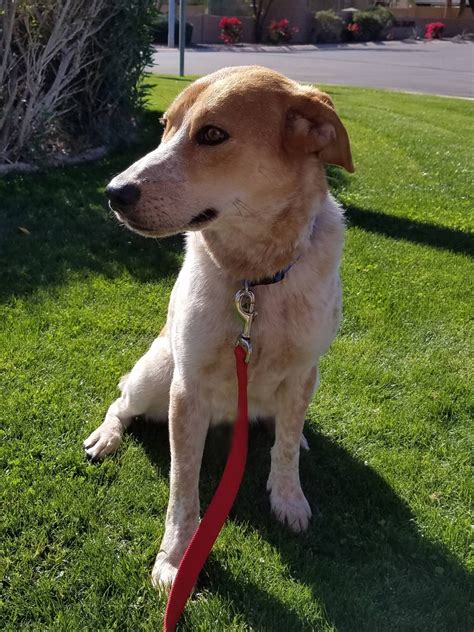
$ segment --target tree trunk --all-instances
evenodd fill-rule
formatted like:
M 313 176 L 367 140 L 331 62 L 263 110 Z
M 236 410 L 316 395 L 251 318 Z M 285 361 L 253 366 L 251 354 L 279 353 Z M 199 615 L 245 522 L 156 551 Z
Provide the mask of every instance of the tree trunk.
M 263 38 L 263 34 L 265 19 L 270 8 L 274 1 L 275 0 L 252 0 L 252 5 L 254 21 L 254 34 L 256 43 L 261 43 Z

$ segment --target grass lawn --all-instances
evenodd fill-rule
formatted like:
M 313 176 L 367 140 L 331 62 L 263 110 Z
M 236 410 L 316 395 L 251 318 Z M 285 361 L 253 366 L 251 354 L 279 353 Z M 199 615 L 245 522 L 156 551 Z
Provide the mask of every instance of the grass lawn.
M 231 517 L 221 534 L 179 629 L 205 631 L 472 631 L 474 623 L 468 548 L 472 532 L 470 510 L 473 381 L 472 340 L 468 336 L 473 294 L 472 135 L 473 102 L 351 88 L 329 88 L 351 136 L 357 170 L 352 177 L 330 170 L 332 189 L 347 209 L 349 225 L 342 269 L 345 294 L 345 319 L 339 335 L 322 364 L 322 384 L 309 410 L 306 434 L 312 451 L 301 456 L 301 479 L 315 516 L 306 535 L 295 536 L 272 519 L 265 487 L 272 438 L 262 429 L 253 428 L 246 476 Z M 153 79 L 142 144 L 93 164 L 7 178 L 0 182 L 0 338 L 1 409 L 4 468 L 2 486 L 2 558 L 4 587 L 0 625 L 1 630 L 159 630 L 165 603 L 150 587 L 149 574 L 163 531 L 168 492 L 169 447 L 166 426 L 135 425 L 117 454 L 99 465 L 86 462 L 81 442 L 98 424 L 116 393 L 117 381 L 143 353 L 164 324 L 169 295 L 182 259 L 180 238 L 149 242 L 118 227 L 104 207 L 103 189 L 109 178 L 159 141 L 158 115 L 189 80 L 162 77 Z M 202 504 L 207 505 L 222 469 L 229 432 L 218 428 L 209 435 L 202 471 Z

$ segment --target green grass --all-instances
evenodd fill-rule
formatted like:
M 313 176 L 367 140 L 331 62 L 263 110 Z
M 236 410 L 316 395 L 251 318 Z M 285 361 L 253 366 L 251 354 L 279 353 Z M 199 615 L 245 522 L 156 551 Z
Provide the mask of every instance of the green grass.
M 330 91 L 351 135 L 357 172 L 349 177 L 334 169 L 329 172 L 335 194 L 348 209 L 348 230 L 342 269 L 345 294 L 345 318 L 340 334 L 322 363 L 322 385 L 311 406 L 306 433 L 312 451 L 302 454 L 301 477 L 315 516 L 306 535 L 294 536 L 271 518 L 265 489 L 271 439 L 262 429 L 253 429 L 246 476 L 234 509 L 201 576 L 199 587 L 180 625 L 181 630 L 468 631 L 473 629 L 471 581 L 474 560 L 469 561 L 472 434 L 468 433 L 472 412 L 472 295 L 474 274 L 472 225 L 472 102 L 359 89 L 330 87 Z M 3 474 L 3 588 L 1 630 L 159 630 L 165 603 L 150 587 L 149 574 L 163 531 L 168 489 L 169 448 L 166 427 L 136 425 L 116 456 L 98 465 L 87 463 L 80 443 L 99 422 L 116 393 L 117 380 L 141 356 L 164 323 L 169 294 L 182 259 L 180 238 L 156 242 L 136 237 L 117 226 L 103 206 L 103 189 L 109 178 L 158 141 L 158 114 L 187 81 L 155 77 L 141 144 L 93 164 L 7 178 L 0 182 L 1 408 L 4 470 Z M 223 466 L 228 433 L 218 428 L 209 437 L 202 472 L 203 506 L 209 501 Z

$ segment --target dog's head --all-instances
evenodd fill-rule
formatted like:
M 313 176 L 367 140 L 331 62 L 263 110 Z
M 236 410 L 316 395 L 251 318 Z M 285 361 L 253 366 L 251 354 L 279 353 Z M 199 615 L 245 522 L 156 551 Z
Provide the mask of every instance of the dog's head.
M 223 69 L 194 82 L 176 98 L 164 115 L 165 130 L 160 146 L 114 178 L 106 188 L 111 207 L 129 228 L 146 236 L 162 236 L 189 230 L 204 230 L 212 224 L 213 229 L 237 222 L 246 221 L 264 222 L 266 209 L 285 209 L 297 196 L 306 200 L 327 193 L 324 164 L 331 163 L 353 172 L 351 152 L 347 133 L 336 112 L 329 96 L 314 88 L 299 85 L 278 73 L 262 67 L 249 66 Z

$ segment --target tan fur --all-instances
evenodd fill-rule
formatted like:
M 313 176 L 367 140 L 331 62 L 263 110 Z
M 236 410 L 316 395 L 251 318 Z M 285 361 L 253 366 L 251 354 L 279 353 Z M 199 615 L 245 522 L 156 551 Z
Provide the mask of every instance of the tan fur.
M 199 518 L 198 479 L 208 424 L 234 419 L 237 397 L 233 345 L 242 328 L 234 313 L 233 298 L 244 278 L 255 280 L 274 274 L 292 262 L 296 262 L 280 284 L 255 287 L 257 315 L 252 328 L 253 353 L 249 367 L 249 408 L 251 417 L 275 418 L 275 439 L 268 482 L 271 506 L 277 517 L 298 532 L 307 527 L 311 512 L 299 482 L 299 446 L 307 447 L 302 432 L 306 409 L 316 387 L 318 361 L 334 337 L 340 317 L 341 295 L 338 270 L 343 238 L 342 213 L 328 192 L 323 164 L 329 161 L 353 171 L 349 139 L 329 97 L 316 89 L 300 85 L 275 72 L 255 66 L 225 69 L 198 80 L 177 97 L 165 115 L 166 127 L 161 146 L 115 178 L 112 185 L 135 184 L 142 193 L 134 208 L 116 214 L 129 228 L 149 237 L 187 231 L 186 257 L 171 297 L 167 325 L 148 351 L 121 384 L 122 394 L 111 406 L 102 425 L 85 442 L 87 454 L 98 459 L 117 449 L 122 432 L 136 414 L 156 418 L 169 417 L 171 453 L 170 495 L 165 534 L 152 574 L 155 585 L 169 586 Z M 196 141 L 199 129 L 210 124 L 229 133 L 227 141 L 215 146 L 202 146 Z M 218 216 L 202 226 L 190 226 L 191 220 L 209 208 L 218 210 Z

